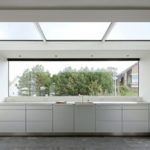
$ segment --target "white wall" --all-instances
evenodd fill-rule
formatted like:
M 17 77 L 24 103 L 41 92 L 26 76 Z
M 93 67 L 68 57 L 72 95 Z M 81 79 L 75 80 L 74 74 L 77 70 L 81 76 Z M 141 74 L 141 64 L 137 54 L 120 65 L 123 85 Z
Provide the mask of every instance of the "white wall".
M 4 60 L 5 59 L 0 59 L 0 101 L 1 101 L 5 100 L 3 99 L 8 96 L 8 61 Z
M 145 101 L 149 101 L 150 103 L 150 54 L 145 55 L 147 56 L 141 58 L 139 67 L 139 81 L 140 79 L 139 86 L 139 96 L 143 97 Z M 6 97 L 8 96 L 8 62 L 6 60 L 2 59 L 0 59 L 0 101 L 1 101 Z
M 150 103 L 150 54 L 142 58 L 141 59 L 139 67 L 139 95 L 143 97 L 145 101 L 149 101 Z

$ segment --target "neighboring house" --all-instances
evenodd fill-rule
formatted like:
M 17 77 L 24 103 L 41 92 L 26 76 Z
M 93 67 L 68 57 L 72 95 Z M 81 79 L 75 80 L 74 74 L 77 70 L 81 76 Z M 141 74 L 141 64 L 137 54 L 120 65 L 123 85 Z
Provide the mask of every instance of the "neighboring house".
M 122 72 L 117 76 L 117 84 L 120 85 L 125 85 L 131 88 L 136 91 L 138 90 L 138 63 L 136 63 L 134 64 Z
M 18 96 L 18 93 L 19 91 L 17 87 L 18 86 L 19 76 L 15 77 L 13 81 L 10 82 L 9 87 L 9 96 Z

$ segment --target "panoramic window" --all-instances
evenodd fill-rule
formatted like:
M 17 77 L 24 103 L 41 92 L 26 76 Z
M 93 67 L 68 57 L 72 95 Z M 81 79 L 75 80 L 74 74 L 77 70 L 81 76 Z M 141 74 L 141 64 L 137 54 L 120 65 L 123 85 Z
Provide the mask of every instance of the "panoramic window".
M 9 63 L 9 96 L 76 96 L 80 95 L 101 96 L 138 96 L 139 75 L 138 72 L 138 61 L 134 60 L 123 60 L 119 61 L 111 60 L 110 61 L 96 60 L 89 61 L 83 60 L 73 60 L 71 61 L 67 60 L 63 60 L 51 61 L 53 60 L 45 61 L 20 61 L 10 60 Z

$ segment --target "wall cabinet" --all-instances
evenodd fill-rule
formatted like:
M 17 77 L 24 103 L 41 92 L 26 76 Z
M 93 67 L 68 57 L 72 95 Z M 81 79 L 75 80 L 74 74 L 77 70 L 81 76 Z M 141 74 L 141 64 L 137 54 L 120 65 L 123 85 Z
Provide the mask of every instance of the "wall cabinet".
M 67 104 L 69 105 L 57 104 L 59 105 L 55 104 L 57 105 L 53 105 L 53 131 L 56 132 L 74 132 L 74 105 L 71 105 Z
M 79 105 L 75 105 L 75 132 L 95 132 L 95 105 L 90 105 L 83 104 Z

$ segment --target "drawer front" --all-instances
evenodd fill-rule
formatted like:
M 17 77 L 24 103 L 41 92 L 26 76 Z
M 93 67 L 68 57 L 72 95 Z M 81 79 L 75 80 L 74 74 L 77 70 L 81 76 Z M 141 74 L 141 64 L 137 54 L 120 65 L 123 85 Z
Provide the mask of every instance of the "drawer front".
M 118 104 L 96 104 L 96 110 L 103 109 L 122 109 L 122 105 Z
M 33 109 L 36 110 L 40 110 L 38 109 L 46 110 L 44 109 L 48 110 L 52 110 L 52 105 L 51 104 L 47 105 L 49 104 L 34 104 L 30 105 L 26 105 L 26 109 L 33 110 Z
M 6 105 L 0 105 L 0 110 L 19 110 L 21 109 L 25 110 L 25 105 L 19 105 L 11 104 L 13 105 L 7 104 L 9 105 L 4 104 Z
M 25 131 L 25 122 L 0 122 L 0 132 L 3 133 L 20 133 L 18 132 L 24 133 Z
M 46 132 L 44 133 L 52 132 L 52 122 L 27 122 L 26 124 L 26 128 L 27 132 L 34 133 L 43 133 Z
M 123 122 L 123 132 L 132 133 L 143 133 L 148 132 L 149 128 L 148 130 L 148 122 L 142 121 L 125 121 L 127 122 Z
M 74 106 L 72 105 L 55 105 L 53 108 L 53 126 L 54 132 L 73 132 L 74 130 Z
M 96 132 L 105 133 L 111 133 L 122 132 L 122 125 L 121 121 L 96 121 Z
M 0 121 L 25 121 L 25 110 L 0 110 Z
M 75 132 L 95 132 L 95 107 L 93 106 L 75 106 Z
M 52 121 L 52 110 L 27 110 L 26 113 L 26 120 L 29 121 Z
M 139 109 L 137 110 L 141 109 L 145 109 L 143 110 L 148 109 L 148 104 L 125 104 L 127 105 L 123 105 L 123 109 Z
M 105 121 L 109 120 L 107 121 L 112 120 L 116 120 L 117 122 L 117 120 L 121 121 L 122 117 L 122 110 L 96 110 L 96 120 L 105 120 Z
M 126 121 L 148 121 L 148 110 L 123 110 L 123 120 Z

